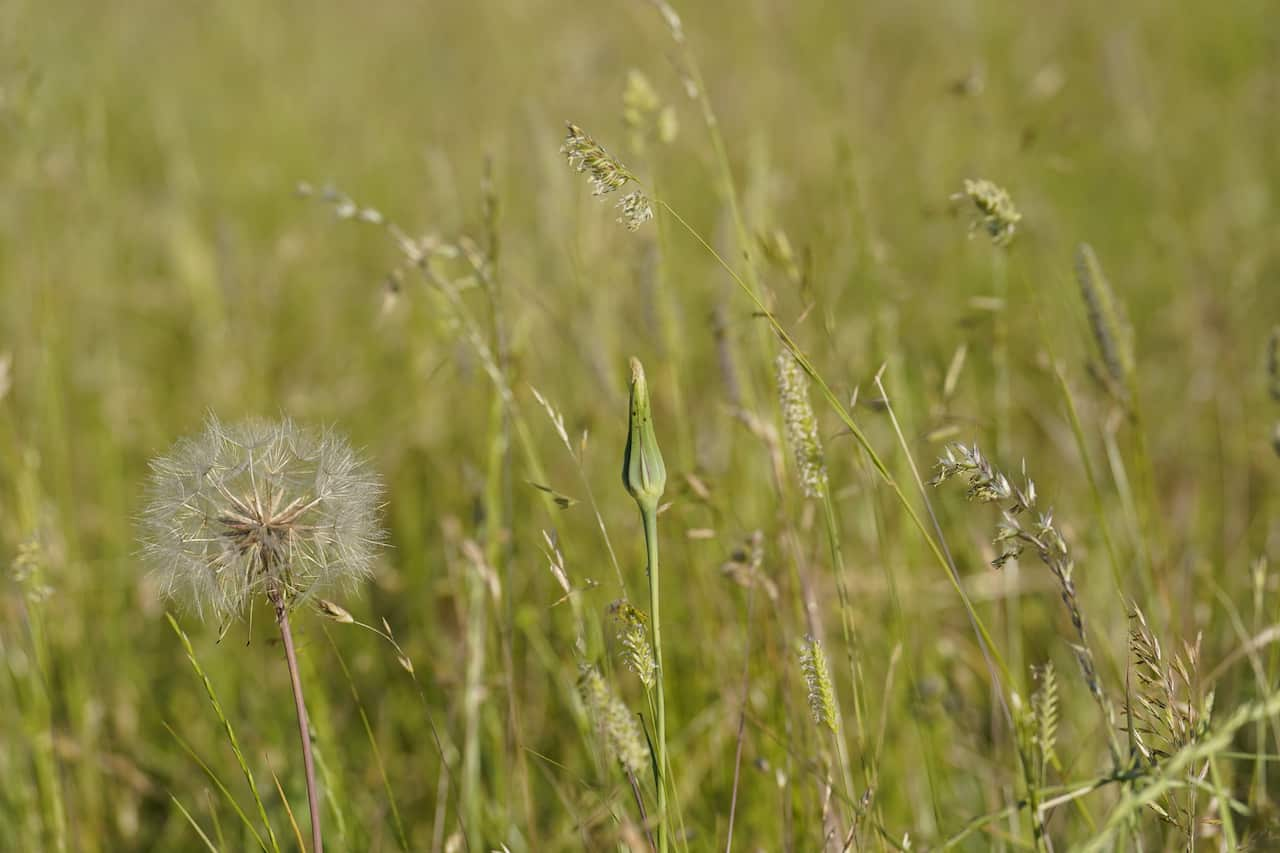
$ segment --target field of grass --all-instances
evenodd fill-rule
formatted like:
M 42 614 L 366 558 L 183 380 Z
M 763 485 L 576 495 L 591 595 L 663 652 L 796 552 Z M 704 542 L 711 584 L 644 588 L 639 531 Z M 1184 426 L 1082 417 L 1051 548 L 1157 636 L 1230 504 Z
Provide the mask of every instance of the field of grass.
M 284 418 L 346 436 L 385 485 L 372 579 L 295 598 L 290 618 L 306 698 L 325 846 L 348 851 L 687 851 L 1277 849 L 1280 826 L 1280 172 L 1280 43 L 1272 4 L 1128 2 L 714 2 L 304 3 L 12 0 L 0 5 L 0 851 L 311 850 L 307 787 L 286 660 L 268 596 L 226 620 L 165 595 L 143 546 L 150 462 L 217 419 Z M 642 513 L 620 477 L 629 434 L 630 357 L 643 363 L 666 480 L 655 515 Z M 615 203 L 642 190 L 655 215 L 628 231 Z M 646 531 L 660 554 L 660 624 L 651 602 Z M 626 185 L 595 199 L 589 175 L 610 169 Z M 569 120 L 618 160 L 568 140 Z M 979 210 L 997 186 L 1017 209 Z M 591 158 L 577 174 L 560 146 Z

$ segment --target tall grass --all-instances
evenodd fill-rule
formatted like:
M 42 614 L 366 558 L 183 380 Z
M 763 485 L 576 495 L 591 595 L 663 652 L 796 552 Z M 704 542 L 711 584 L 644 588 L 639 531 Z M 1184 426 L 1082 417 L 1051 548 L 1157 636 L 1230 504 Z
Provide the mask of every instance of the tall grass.
M 0 8 L 0 850 L 271 849 L 306 845 L 308 786 L 331 850 L 1269 849 L 1274 843 L 1277 753 L 1278 382 L 1275 113 L 1270 9 L 1249 0 L 1169 13 L 1154 1 L 1073 4 L 1027 16 L 1002 4 L 717 4 L 481 5 L 264 6 L 239 0 L 192 9 L 146 0 L 130 9 L 20 0 Z M 334 425 L 385 479 L 388 543 L 369 582 L 289 610 L 316 767 L 309 787 L 272 616 L 262 604 L 223 627 L 167 612 L 135 541 L 148 462 L 211 412 Z M 619 484 L 633 355 L 646 366 L 648 409 L 666 480 L 640 517 Z M 924 482 L 938 457 L 996 507 L 975 507 Z

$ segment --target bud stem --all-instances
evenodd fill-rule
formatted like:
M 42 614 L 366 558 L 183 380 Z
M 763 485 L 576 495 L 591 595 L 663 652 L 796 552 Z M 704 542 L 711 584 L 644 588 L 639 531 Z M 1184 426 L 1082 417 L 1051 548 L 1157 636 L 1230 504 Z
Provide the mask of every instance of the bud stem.
M 666 853 L 668 846 L 668 826 L 666 800 L 667 754 L 664 680 L 665 672 L 663 664 L 660 622 L 660 583 L 657 528 L 657 508 L 640 505 L 646 543 L 653 648 L 656 663 L 657 727 L 658 771 L 655 778 L 658 800 L 658 826 L 659 853 Z

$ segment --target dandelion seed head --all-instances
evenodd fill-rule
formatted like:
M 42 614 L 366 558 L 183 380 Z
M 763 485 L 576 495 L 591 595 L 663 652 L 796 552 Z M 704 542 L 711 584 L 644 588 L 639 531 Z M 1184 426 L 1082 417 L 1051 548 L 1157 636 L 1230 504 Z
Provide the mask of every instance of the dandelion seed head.
M 275 594 L 294 604 L 330 588 L 349 587 L 368 576 L 384 537 L 378 518 L 383 491 L 379 480 L 342 438 L 332 432 L 308 430 L 289 421 L 252 420 L 228 426 L 211 416 L 201 434 L 179 441 L 168 454 L 153 460 L 141 525 L 142 553 L 165 595 L 202 614 L 212 612 L 220 621 L 241 614 L 256 595 Z

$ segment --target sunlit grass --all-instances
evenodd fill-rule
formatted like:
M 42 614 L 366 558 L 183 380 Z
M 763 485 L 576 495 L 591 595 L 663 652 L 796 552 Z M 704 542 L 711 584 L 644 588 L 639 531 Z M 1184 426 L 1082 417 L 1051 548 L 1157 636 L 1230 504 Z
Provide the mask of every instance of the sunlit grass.
M 384 481 L 389 544 L 360 590 L 291 613 L 330 850 L 582 849 L 777 850 L 936 848 L 1173 849 L 1273 843 L 1280 727 L 1277 721 L 1280 385 L 1275 68 L 1270 9 L 1245 0 L 1171 14 L 1158 2 L 1072 4 L 1030 16 L 1008 4 L 709 4 L 332 5 L 15 2 L 0 12 L 0 850 L 273 849 L 307 833 L 307 788 L 273 614 L 261 603 L 225 627 L 180 614 L 172 628 L 137 541 L 148 462 L 207 418 L 285 418 L 340 430 Z M 622 481 L 631 356 L 643 362 L 667 487 L 642 517 Z M 1032 470 L 1039 500 L 1007 492 L 991 515 L 923 482 L 949 443 L 982 446 L 989 469 L 1022 490 Z M 807 636 L 821 643 L 829 692 L 807 672 L 796 649 Z M 993 526 L 1025 550 L 997 571 Z M 660 622 L 646 574 L 661 547 Z M 566 118 L 576 160 L 604 196 L 564 163 Z M 779 396 L 778 353 L 793 385 Z

